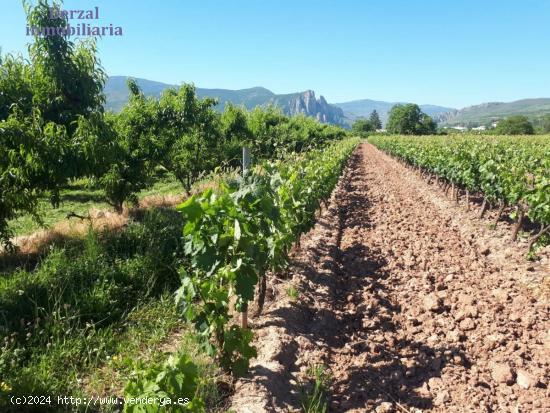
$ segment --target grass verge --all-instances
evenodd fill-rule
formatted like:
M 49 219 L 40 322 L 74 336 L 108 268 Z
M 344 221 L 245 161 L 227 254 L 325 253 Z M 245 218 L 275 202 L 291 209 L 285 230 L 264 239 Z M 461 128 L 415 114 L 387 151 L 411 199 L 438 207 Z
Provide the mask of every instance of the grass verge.
M 181 229 L 183 222 L 179 213 L 170 209 L 154 209 L 145 213 L 141 222 L 131 222 L 124 229 L 100 232 L 90 231 L 84 239 L 72 240 L 47 252 L 31 271 L 21 268 L 0 274 L 0 382 L 0 411 L 45 411 L 44 405 L 37 410 L 29 406 L 10 406 L 7 396 L 17 395 L 72 396 L 121 396 L 124 384 L 136 363 L 159 363 L 166 358 L 166 353 L 182 349 L 192 356 L 204 377 L 213 377 L 218 373 L 211 360 L 199 351 L 190 329 L 179 319 L 175 309 L 172 294 L 179 283 L 177 270 L 182 263 Z M 219 396 L 214 385 L 215 380 L 204 380 L 203 392 L 211 405 L 215 405 Z M 52 407 L 51 411 L 74 411 L 76 406 L 67 406 L 63 409 Z M 102 410 L 98 407 L 87 411 Z

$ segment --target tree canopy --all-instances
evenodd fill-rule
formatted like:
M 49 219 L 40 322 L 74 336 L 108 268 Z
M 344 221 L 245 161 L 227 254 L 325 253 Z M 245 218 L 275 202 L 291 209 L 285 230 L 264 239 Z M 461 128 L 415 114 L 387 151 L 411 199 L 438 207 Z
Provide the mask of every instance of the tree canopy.
M 526 116 L 520 115 L 514 115 L 516 116 L 511 116 L 499 122 L 498 123 L 494 131 L 499 134 L 516 135 L 525 135 L 534 134 L 534 128 L 532 124 Z
M 370 115 L 369 118 L 370 123 L 371 123 L 375 130 L 381 129 L 382 127 L 382 123 L 378 114 L 376 110 L 373 110 Z
M 352 128 L 352 132 L 360 136 L 364 136 L 371 132 L 375 132 L 376 128 L 371 121 L 372 120 L 366 119 L 358 119 L 353 123 Z
M 437 126 L 431 117 L 421 111 L 420 107 L 415 104 L 397 104 L 391 108 L 386 128 L 389 132 L 397 134 L 416 135 L 434 134 L 436 132 Z
M 0 58 L 0 184 L 2 195 L 0 199 L 0 242 L 9 243 L 9 235 L 6 222 L 22 213 L 36 214 L 37 198 L 48 191 L 53 205 L 59 204 L 59 188 L 70 179 L 90 172 L 90 162 L 84 161 L 88 157 L 96 160 L 100 155 L 100 144 L 105 136 L 85 131 L 85 126 L 97 131 L 101 126 L 93 125 L 94 121 L 103 122 L 103 88 L 106 76 L 96 56 L 95 42 L 91 41 L 81 42 L 76 45 L 62 36 L 35 36 L 34 41 L 29 47 L 29 61 L 19 56 L 8 55 Z M 67 17 L 51 17 L 46 0 L 41 0 L 33 7 L 25 3 L 28 25 L 50 27 L 66 27 Z
M 9 221 L 25 214 L 31 214 L 39 221 L 38 200 L 48 196 L 55 208 L 60 202 L 60 190 L 73 179 L 88 178 L 103 189 L 105 200 L 118 212 L 122 212 L 124 202 L 137 202 L 138 193 L 151 185 L 160 172 L 167 172 L 181 182 L 183 189 L 188 191 L 192 183 L 219 166 L 240 164 L 240 150 L 243 145 L 250 146 L 253 157 L 278 159 L 290 152 L 299 152 L 323 146 L 327 141 L 343 138 L 346 133 L 339 127 L 323 124 L 306 116 L 287 117 L 277 108 L 258 108 L 250 113 L 243 108 L 228 104 L 222 114 L 215 110 L 216 99 L 198 98 L 194 85 L 186 84 L 164 91 L 158 99 L 145 96 L 135 81 L 128 80 L 129 102 L 119 113 L 104 113 L 104 89 L 106 75 L 98 59 L 95 42 L 91 40 L 74 43 L 61 34 L 35 37 L 29 47 L 29 59 L 11 55 L 0 56 L 0 244 L 10 245 Z M 29 26 L 66 27 L 68 17 L 61 15 L 50 16 L 47 0 L 38 0 L 34 6 L 24 3 Z
M 542 133 L 550 133 L 550 114 L 547 114 L 543 116 L 540 122 L 540 129 Z

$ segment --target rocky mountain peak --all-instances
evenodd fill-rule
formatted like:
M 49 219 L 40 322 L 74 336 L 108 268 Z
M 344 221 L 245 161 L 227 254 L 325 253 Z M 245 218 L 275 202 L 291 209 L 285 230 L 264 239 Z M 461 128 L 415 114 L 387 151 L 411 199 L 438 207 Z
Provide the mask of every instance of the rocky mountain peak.
M 326 99 L 322 96 L 317 99 L 313 90 L 307 90 L 292 97 L 288 103 L 288 114 L 291 115 L 301 114 L 317 118 L 320 122 L 329 123 L 342 124 L 344 121 L 344 114 L 342 109 L 327 103 Z

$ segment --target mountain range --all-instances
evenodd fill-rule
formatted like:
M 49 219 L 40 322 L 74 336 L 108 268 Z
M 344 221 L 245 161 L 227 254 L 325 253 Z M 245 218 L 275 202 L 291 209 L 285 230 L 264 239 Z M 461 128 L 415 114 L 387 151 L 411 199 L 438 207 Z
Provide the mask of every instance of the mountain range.
M 322 122 L 342 125 L 346 123 L 343 110 L 336 106 L 328 104 L 323 96 L 317 98 L 313 90 L 288 94 L 276 94 L 263 87 L 255 87 L 251 88 L 236 90 L 195 88 L 199 98 L 208 97 L 217 98 L 219 102 L 217 106 L 217 110 L 223 110 L 226 103 L 230 102 L 236 105 L 242 105 L 249 109 L 253 109 L 257 106 L 264 106 L 271 105 L 280 107 L 285 114 L 290 115 L 302 114 L 314 117 Z M 128 90 L 126 84 L 126 76 L 113 76 L 108 78 L 104 90 L 106 97 L 106 110 L 119 111 L 128 100 Z M 164 89 L 176 86 L 145 79 L 135 78 L 136 81 L 145 95 L 159 97 Z
M 357 118 L 368 117 L 374 109 L 378 112 L 382 123 L 386 122 L 390 110 L 395 104 L 404 102 L 389 102 L 366 99 L 331 104 L 322 96 L 317 97 L 313 90 L 286 94 L 276 94 L 262 86 L 237 90 L 196 88 L 198 97 L 212 97 L 218 99 L 217 109 L 221 111 L 228 102 L 238 105 L 243 105 L 249 110 L 259 106 L 273 105 L 279 107 L 285 114 L 290 115 L 302 114 L 314 117 L 322 122 L 350 126 Z M 429 104 L 420 105 L 421 109 L 436 120 L 441 126 L 453 126 L 457 125 L 470 126 L 484 125 L 511 115 L 522 114 L 534 119 L 550 112 L 550 98 L 539 98 L 537 99 L 525 99 L 512 102 L 491 102 L 459 109 Z M 106 97 L 106 110 L 119 111 L 128 100 L 128 90 L 126 84 L 127 76 L 110 76 L 107 81 L 104 90 Z M 159 97 L 164 89 L 176 86 L 160 82 L 136 78 L 138 84 L 146 96 Z
M 475 126 L 486 125 L 512 115 L 524 115 L 528 117 L 532 120 L 536 119 L 546 114 L 550 114 L 550 98 L 537 98 L 535 99 L 524 99 L 511 102 L 490 102 L 464 108 L 459 110 L 455 110 L 440 114 L 434 118 L 439 124 L 447 126 Z

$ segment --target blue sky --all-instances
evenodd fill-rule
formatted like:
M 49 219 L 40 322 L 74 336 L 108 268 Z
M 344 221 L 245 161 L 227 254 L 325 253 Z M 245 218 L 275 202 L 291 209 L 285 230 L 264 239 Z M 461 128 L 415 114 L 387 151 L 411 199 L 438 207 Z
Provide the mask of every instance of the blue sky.
M 123 27 L 123 37 L 101 38 L 98 44 L 101 61 L 109 75 L 129 75 L 170 83 L 193 82 L 198 86 L 236 89 L 263 85 L 278 94 L 311 89 L 325 96 L 330 103 L 365 98 L 392 101 L 407 101 L 461 107 L 488 101 L 507 101 L 531 97 L 550 97 L 550 1 L 546 0 L 361 0 L 265 0 L 182 0 L 133 0 L 65 0 L 64 9 L 100 8 L 99 26 L 111 24 Z M 0 4 L 0 44 L 3 52 L 24 52 L 30 38 L 25 35 L 25 18 L 20 0 L 3 0 Z

